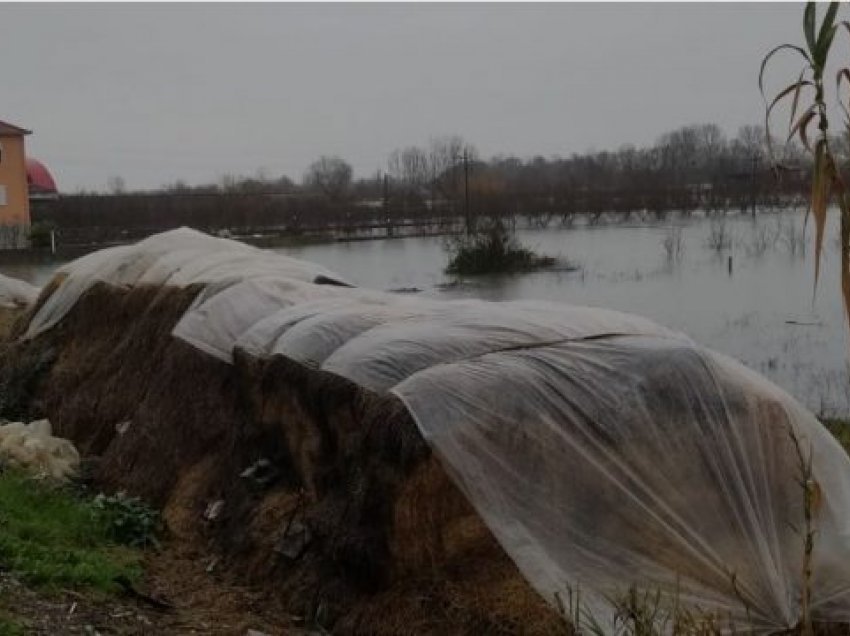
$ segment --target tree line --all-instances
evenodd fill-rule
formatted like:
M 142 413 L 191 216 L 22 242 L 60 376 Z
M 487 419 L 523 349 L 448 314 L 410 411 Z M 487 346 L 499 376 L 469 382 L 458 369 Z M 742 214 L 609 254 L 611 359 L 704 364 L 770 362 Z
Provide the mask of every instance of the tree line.
M 101 228 L 106 236 L 119 227 L 141 233 L 185 224 L 209 230 L 228 228 L 259 230 L 266 228 L 295 232 L 325 228 L 337 229 L 392 223 L 447 223 L 453 219 L 475 217 L 523 217 L 541 227 L 555 220 L 566 225 L 582 214 L 592 223 L 605 216 L 662 215 L 672 212 L 748 210 L 758 208 L 804 204 L 812 164 L 797 144 L 769 143 L 762 126 L 744 126 L 731 138 L 715 123 L 683 126 L 660 136 L 654 144 L 644 147 L 625 145 L 616 150 L 550 157 L 499 155 L 484 160 L 474 145 L 459 136 L 437 137 L 423 145 L 400 148 L 389 154 L 384 171 L 356 179 L 350 163 L 337 156 L 324 156 L 312 163 L 298 183 L 286 176 L 223 177 L 219 182 L 192 186 L 179 181 L 153 191 L 127 192 L 121 180 L 113 180 L 110 194 L 65 195 L 51 207 L 37 212 L 35 216 L 64 228 Z

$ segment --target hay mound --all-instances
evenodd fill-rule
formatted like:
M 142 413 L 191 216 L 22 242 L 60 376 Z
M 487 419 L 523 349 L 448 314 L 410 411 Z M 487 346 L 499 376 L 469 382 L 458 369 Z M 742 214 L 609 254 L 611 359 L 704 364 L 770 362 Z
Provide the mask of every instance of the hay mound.
M 218 571 L 264 587 L 284 611 L 319 620 L 339 633 L 379 634 L 558 633 L 564 622 L 527 583 L 432 454 L 405 408 L 395 397 L 374 395 L 347 381 L 277 357 L 264 359 L 240 354 L 228 365 L 170 336 L 171 331 L 202 290 L 197 286 L 186 288 L 143 286 L 120 288 L 97 282 L 80 297 L 59 325 L 30 340 L 20 340 L 0 350 L 0 385 L 27 386 L 26 410 L 33 416 L 49 416 L 57 434 L 72 439 L 84 456 L 98 458 L 91 464 L 92 478 L 100 487 L 141 496 L 161 509 L 174 539 L 213 550 L 221 559 Z M 26 376 L 28 384 L 8 380 Z
M 844 524 L 850 505 L 850 459 L 815 418 L 788 395 L 751 371 L 643 318 L 597 309 L 533 302 L 435 301 L 323 284 L 339 276 L 182 230 L 67 265 L 41 295 L 18 339 L 0 354 L 0 383 L 20 409 L 43 414 L 85 454 L 100 457 L 94 477 L 108 487 L 125 489 L 162 506 L 171 529 L 186 540 L 207 541 L 241 577 L 273 584 L 289 609 L 315 617 L 343 633 L 551 633 L 566 627 L 552 607 L 580 589 L 584 606 L 603 620 L 612 616 L 608 600 L 632 585 L 653 589 L 724 618 L 772 629 L 797 623 L 804 544 L 796 530 L 804 520 L 805 454 L 814 453 L 813 470 L 805 476 L 820 548 L 813 553 L 812 614 L 819 621 L 843 620 L 850 615 L 850 546 Z
M 80 458 L 76 448 L 67 440 L 52 436 L 51 426 L 48 420 L 39 420 L 26 424 L 17 422 L 0 425 L 0 462 L 43 476 L 59 480 L 65 480 L 75 477 L 79 471 Z

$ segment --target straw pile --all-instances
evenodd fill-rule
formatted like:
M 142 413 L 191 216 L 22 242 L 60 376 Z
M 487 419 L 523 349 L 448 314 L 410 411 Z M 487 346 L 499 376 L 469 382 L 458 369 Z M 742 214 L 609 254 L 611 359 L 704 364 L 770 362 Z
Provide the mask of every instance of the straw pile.
M 171 337 L 170 332 L 200 291 L 198 285 L 185 288 L 146 286 L 122 288 L 99 282 L 85 292 L 59 325 L 33 339 L 0 344 L 0 416 L 49 417 L 57 436 L 69 438 L 88 460 L 91 477 L 100 487 L 141 496 L 161 509 L 176 540 L 204 546 L 221 557 L 229 576 L 275 589 L 288 611 L 316 619 L 340 633 L 552 633 L 564 629 L 561 618 L 531 589 L 430 452 L 404 407 L 394 397 L 374 395 L 346 381 L 277 356 L 262 360 L 239 354 L 233 366 L 220 362 Z M 18 336 L 26 329 L 26 316 L 15 327 Z M 56 281 L 42 295 L 39 304 L 51 293 Z

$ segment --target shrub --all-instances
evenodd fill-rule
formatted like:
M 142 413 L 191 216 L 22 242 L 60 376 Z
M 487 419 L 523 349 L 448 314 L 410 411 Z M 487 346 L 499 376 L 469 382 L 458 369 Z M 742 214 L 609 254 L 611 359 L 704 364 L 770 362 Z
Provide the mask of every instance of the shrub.
M 29 236 L 30 246 L 42 248 L 51 246 L 51 233 L 55 231 L 56 227 L 53 223 L 45 222 L 39 222 L 34 224 L 30 227 Z
M 143 548 L 153 545 L 158 545 L 156 536 L 160 523 L 159 514 L 137 498 L 129 497 L 120 492 L 109 496 L 102 494 L 97 495 L 92 502 L 92 507 L 105 523 L 108 535 L 115 542 L 133 547 Z
M 521 245 L 513 234 L 508 231 L 500 220 L 495 220 L 486 229 L 471 235 L 456 239 L 449 245 L 450 259 L 445 273 L 459 275 L 475 275 L 479 274 L 530 271 L 555 265 L 555 258 L 537 254 Z

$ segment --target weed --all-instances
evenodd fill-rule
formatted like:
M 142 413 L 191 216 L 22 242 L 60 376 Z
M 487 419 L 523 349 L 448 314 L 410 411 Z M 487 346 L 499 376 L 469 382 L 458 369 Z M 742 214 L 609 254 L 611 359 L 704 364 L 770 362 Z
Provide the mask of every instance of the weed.
M 730 249 L 732 245 L 732 233 L 727 227 L 725 219 L 721 217 L 720 219 L 712 219 L 710 226 L 709 235 L 706 241 L 706 246 L 713 251 L 720 252 Z
M 779 227 L 772 228 L 764 224 L 760 224 L 753 228 L 750 237 L 749 242 L 744 245 L 745 251 L 749 257 L 761 257 L 769 250 L 774 249 L 779 239 Z
M 666 256 L 668 262 L 681 262 L 684 255 L 684 244 L 682 227 L 674 225 L 670 225 L 662 241 Z
M 109 535 L 115 542 L 133 547 L 142 548 L 159 545 L 156 536 L 160 522 L 159 514 L 137 498 L 129 497 L 120 492 L 114 495 L 109 496 L 102 494 L 97 495 L 90 505 L 106 523 Z
M 785 247 L 790 255 L 795 256 L 799 255 L 804 257 L 806 252 L 805 233 L 803 229 L 796 226 L 792 221 L 788 223 L 780 223 L 778 227 L 779 240 Z

